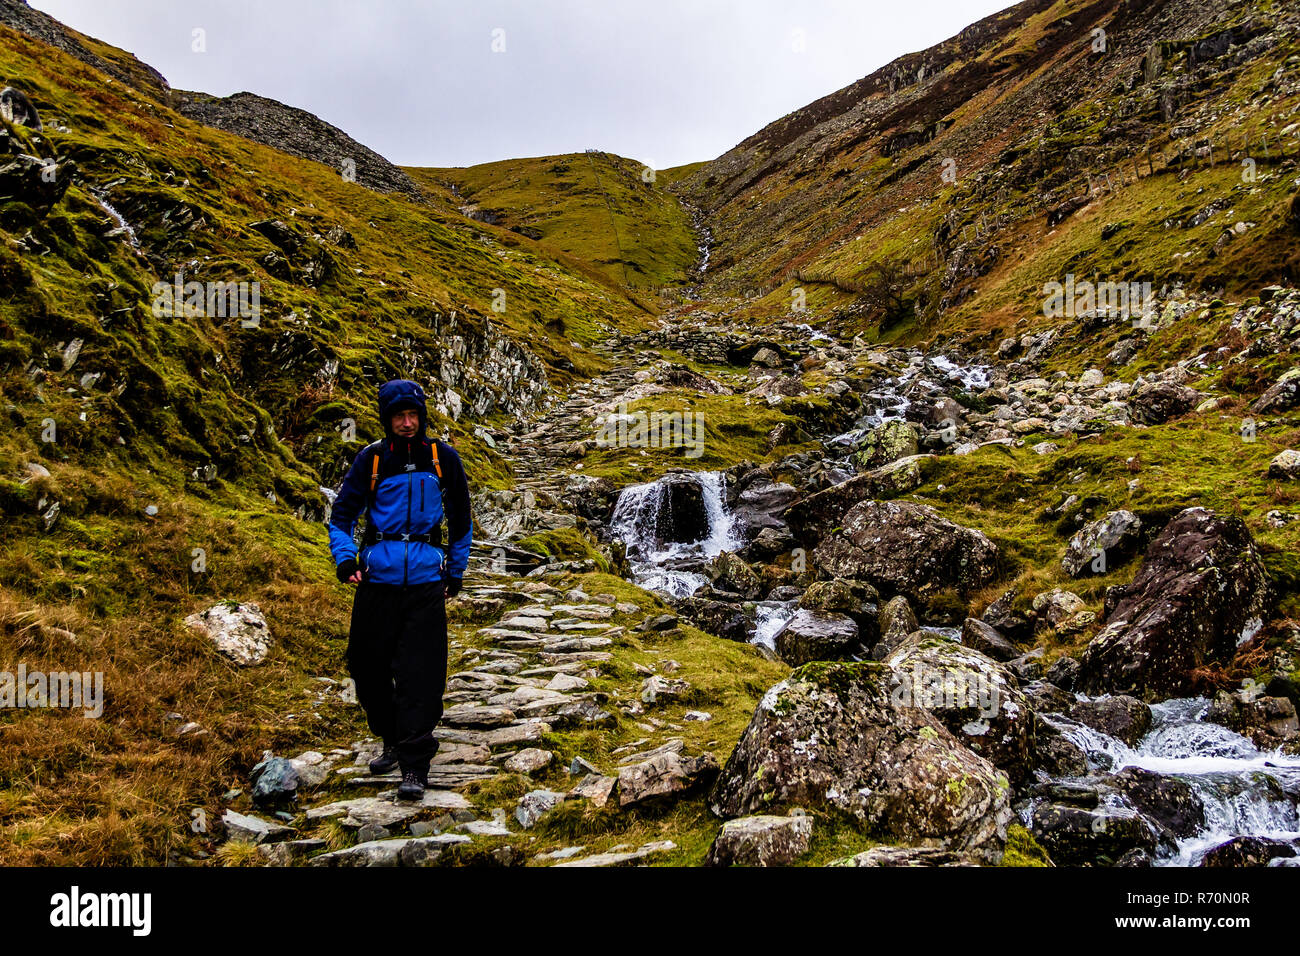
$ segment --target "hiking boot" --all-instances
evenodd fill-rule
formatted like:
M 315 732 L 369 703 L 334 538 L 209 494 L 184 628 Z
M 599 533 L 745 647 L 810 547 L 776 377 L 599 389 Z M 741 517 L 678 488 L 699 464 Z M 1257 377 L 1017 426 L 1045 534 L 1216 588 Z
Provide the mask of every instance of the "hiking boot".
M 426 775 L 413 770 L 408 770 L 403 773 L 402 781 L 397 790 L 397 798 L 408 800 L 420 800 L 425 792 L 427 781 Z
M 398 764 L 397 750 L 395 745 L 386 743 L 380 756 L 369 762 L 369 771 L 375 775 L 382 775 L 391 772 Z

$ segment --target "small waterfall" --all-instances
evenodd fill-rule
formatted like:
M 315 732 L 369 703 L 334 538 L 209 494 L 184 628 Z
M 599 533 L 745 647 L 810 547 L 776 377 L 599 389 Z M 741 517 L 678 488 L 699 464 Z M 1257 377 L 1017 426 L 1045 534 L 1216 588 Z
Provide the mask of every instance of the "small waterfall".
M 1091 770 L 1099 774 L 1116 773 L 1129 765 L 1186 781 L 1205 805 L 1206 825 L 1200 833 L 1179 842 L 1175 852 L 1155 859 L 1158 866 L 1195 866 L 1207 851 L 1237 836 L 1253 836 L 1292 842 L 1300 841 L 1300 757 L 1259 751 L 1250 739 L 1204 719 L 1210 701 L 1202 697 L 1166 701 L 1153 706 L 1154 728 L 1134 747 L 1060 714 L 1046 714 L 1044 718 L 1084 751 Z M 1294 858 L 1275 865 L 1294 865 L 1300 861 Z
M 105 239 L 124 234 L 132 247 L 139 248 L 139 242 L 134 230 L 120 213 L 103 197 L 96 195 L 97 200 L 102 209 L 117 223 L 117 227 L 106 234 Z
M 760 644 L 775 652 L 775 637 L 794 615 L 798 605 L 798 601 L 759 601 L 756 606 L 756 624 L 754 633 L 749 643 Z
M 702 570 L 709 560 L 725 550 L 736 550 L 742 543 L 737 536 L 734 519 L 725 505 L 725 477 L 719 472 L 701 472 L 686 477 L 676 474 L 649 483 L 631 486 L 622 490 L 610 521 L 611 535 L 625 544 L 635 584 L 674 597 L 687 597 L 709 580 Z M 698 486 L 704 518 L 700 536 L 690 541 L 672 540 L 670 529 L 676 525 L 672 514 L 673 486 L 684 482 Z

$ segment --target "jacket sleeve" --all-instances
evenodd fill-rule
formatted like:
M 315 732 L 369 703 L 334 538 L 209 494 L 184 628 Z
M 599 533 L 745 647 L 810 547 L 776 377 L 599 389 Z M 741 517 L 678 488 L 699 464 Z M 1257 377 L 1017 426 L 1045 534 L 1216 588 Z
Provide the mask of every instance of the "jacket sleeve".
M 356 558 L 356 548 L 353 538 L 353 530 L 358 517 L 366 507 L 369 478 L 370 459 L 376 450 L 368 445 L 358 453 L 346 475 L 332 507 L 329 525 L 329 544 L 336 567 L 348 558 Z
M 472 540 L 472 523 L 470 499 L 467 480 L 459 454 L 447 444 L 440 442 L 440 458 L 444 463 L 443 467 L 445 480 L 443 503 L 447 524 L 448 542 L 447 577 L 462 578 L 467 567 Z

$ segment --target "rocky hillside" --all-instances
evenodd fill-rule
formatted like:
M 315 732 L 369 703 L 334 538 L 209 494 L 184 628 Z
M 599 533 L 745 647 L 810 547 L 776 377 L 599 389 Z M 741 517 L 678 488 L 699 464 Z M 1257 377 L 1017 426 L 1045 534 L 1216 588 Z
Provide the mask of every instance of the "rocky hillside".
M 1272 282 L 1293 282 L 1297 272 L 1293 161 L 1300 149 L 1295 116 L 1300 94 L 1294 72 L 1298 17 L 1293 5 L 1252 0 L 1201 3 L 1181 0 L 1028 0 L 971 26 L 938 47 L 906 57 L 769 125 L 674 186 L 705 210 L 715 241 L 708 287 L 721 294 L 750 296 L 750 314 L 781 315 L 803 300 L 847 331 L 886 336 L 948 334 L 993 338 L 1043 327 L 1044 285 L 1072 274 L 1088 281 L 1151 281 L 1158 292 L 1177 288 L 1244 299 Z M 1093 340 L 1113 337 L 1113 330 L 1092 329 Z

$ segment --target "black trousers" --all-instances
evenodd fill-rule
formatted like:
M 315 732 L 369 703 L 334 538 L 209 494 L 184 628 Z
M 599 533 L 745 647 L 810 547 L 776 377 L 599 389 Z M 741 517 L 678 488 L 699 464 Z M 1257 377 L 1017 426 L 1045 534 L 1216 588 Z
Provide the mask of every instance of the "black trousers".
M 448 652 L 444 581 L 402 586 L 363 582 L 357 586 L 352 613 L 347 658 L 349 670 L 372 733 L 397 748 L 400 769 L 426 773 L 439 744 L 432 732 L 442 716 Z

